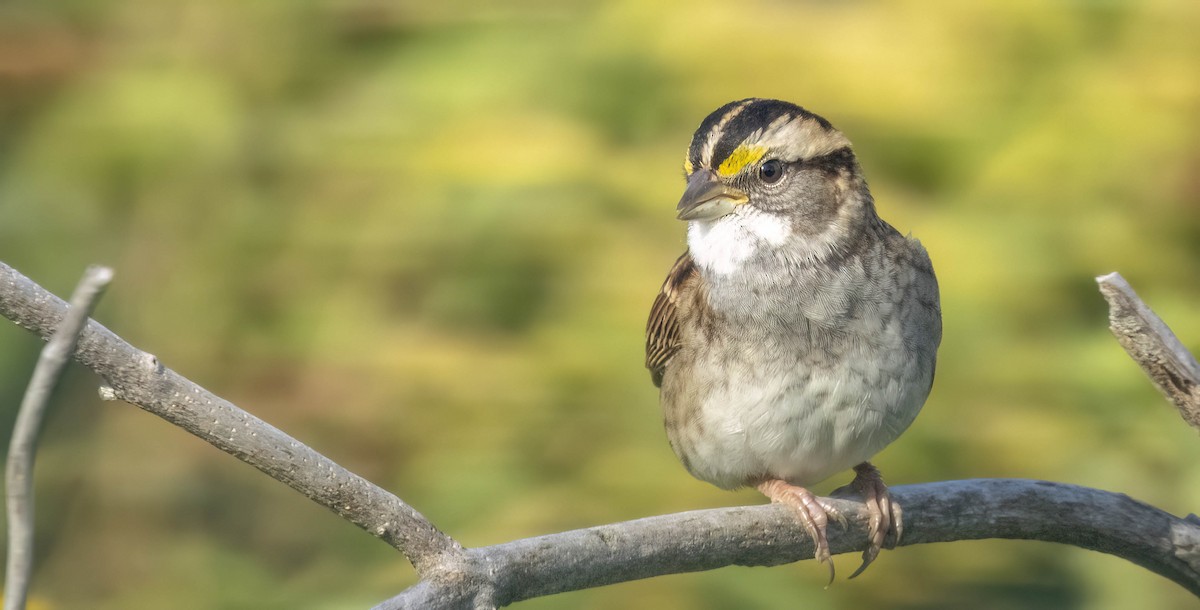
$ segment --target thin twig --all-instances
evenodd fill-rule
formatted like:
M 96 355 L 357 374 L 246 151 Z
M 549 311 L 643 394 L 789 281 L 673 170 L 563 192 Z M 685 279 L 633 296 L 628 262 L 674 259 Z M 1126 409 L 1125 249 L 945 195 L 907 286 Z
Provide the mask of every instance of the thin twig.
M 292 437 L 162 365 L 153 355 L 139 350 L 95 321 L 88 321 L 73 357 L 105 379 L 108 385 L 102 388 L 102 397 L 127 401 L 180 427 L 289 486 L 403 552 L 423 578 L 454 567 L 463 552 L 461 546 L 430 523 L 423 515 L 394 495 L 346 469 Z M 0 315 L 44 337 L 49 337 L 68 305 L 9 266 L 0 262 Z
M 42 350 L 21 403 L 13 430 L 6 465 L 6 499 L 8 522 L 8 548 L 4 597 L 4 610 L 20 610 L 25 607 L 32 571 L 34 535 L 34 512 L 33 471 L 39 434 L 51 394 L 59 381 L 91 312 L 114 274 L 108 267 L 92 266 L 87 269 L 72 295 L 70 305 L 47 344 Z
M 1200 365 L 1169 328 L 1138 296 L 1122 276 L 1116 272 L 1096 278 L 1100 291 L 1109 304 L 1110 329 L 1133 360 L 1138 363 L 1154 384 L 1178 410 L 1185 421 L 1195 428 L 1200 429 Z

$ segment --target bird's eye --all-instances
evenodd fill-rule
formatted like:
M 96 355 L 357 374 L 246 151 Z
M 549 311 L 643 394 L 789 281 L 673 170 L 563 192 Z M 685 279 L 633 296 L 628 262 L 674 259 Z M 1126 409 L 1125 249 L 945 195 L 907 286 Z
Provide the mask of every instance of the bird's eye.
M 766 184 L 776 184 L 784 177 L 784 166 L 782 162 L 776 159 L 771 159 L 762 163 L 759 168 L 759 178 Z

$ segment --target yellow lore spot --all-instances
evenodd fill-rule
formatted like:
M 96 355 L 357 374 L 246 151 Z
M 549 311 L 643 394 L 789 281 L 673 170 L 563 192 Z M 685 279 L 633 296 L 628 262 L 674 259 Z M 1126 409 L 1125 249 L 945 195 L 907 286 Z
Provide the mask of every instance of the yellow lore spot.
M 689 175 L 693 173 L 694 169 L 693 165 L 689 158 L 685 158 L 683 165 L 683 170 L 685 175 Z
M 745 167 L 758 161 L 765 155 L 767 148 L 760 146 L 750 146 L 742 144 L 738 146 L 720 165 L 717 170 L 718 174 L 724 177 L 730 177 L 735 175 L 742 171 Z

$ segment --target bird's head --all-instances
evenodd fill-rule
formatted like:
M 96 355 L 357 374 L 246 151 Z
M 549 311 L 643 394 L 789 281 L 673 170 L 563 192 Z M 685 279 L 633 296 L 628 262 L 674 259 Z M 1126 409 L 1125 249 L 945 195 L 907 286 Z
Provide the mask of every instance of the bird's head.
M 684 165 L 687 187 L 677 207 L 677 217 L 684 221 L 716 222 L 726 217 L 750 214 L 771 216 L 785 223 L 791 234 L 819 235 L 836 222 L 844 205 L 852 193 L 865 189 L 865 183 L 858 178 L 858 166 L 848 140 L 825 119 L 794 104 L 777 100 L 753 98 L 727 103 L 706 117 L 693 137 Z

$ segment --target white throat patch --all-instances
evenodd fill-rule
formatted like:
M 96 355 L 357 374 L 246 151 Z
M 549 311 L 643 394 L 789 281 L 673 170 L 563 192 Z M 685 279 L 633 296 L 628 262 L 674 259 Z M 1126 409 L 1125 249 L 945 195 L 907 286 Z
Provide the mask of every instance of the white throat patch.
M 760 211 L 747 205 L 737 207 L 734 213 L 714 220 L 688 222 L 688 244 L 693 260 L 707 271 L 725 275 L 737 272 L 745 262 L 765 247 L 777 247 L 782 245 L 793 232 L 787 220 Z

